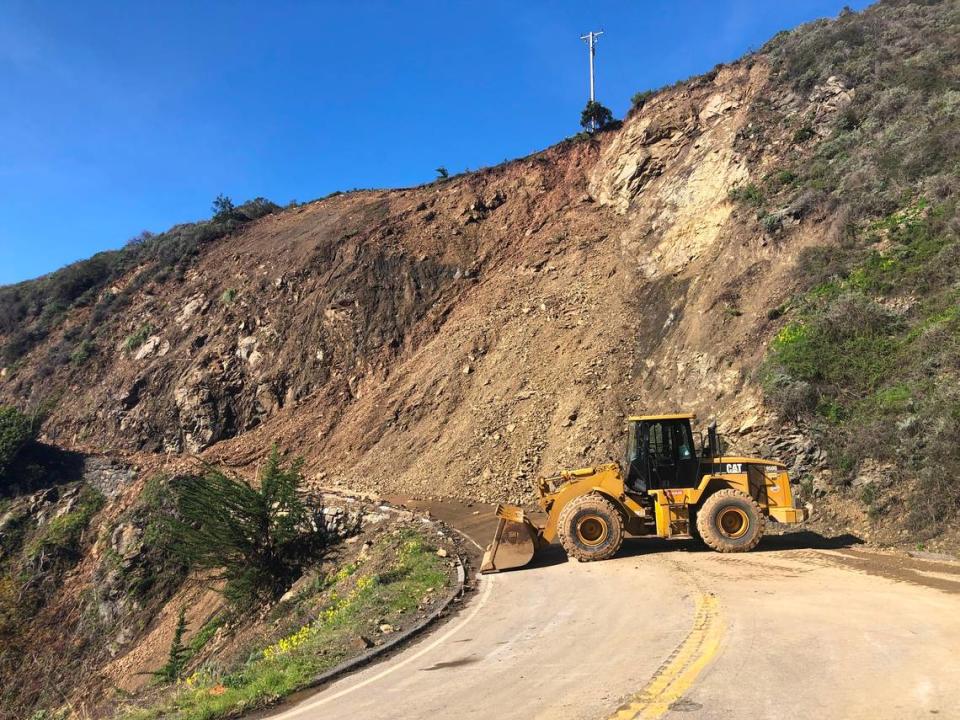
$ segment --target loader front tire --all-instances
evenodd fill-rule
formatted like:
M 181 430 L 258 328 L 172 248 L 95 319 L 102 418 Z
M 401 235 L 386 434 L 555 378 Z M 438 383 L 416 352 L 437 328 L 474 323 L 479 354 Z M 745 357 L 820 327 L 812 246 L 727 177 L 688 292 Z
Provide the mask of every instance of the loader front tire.
M 764 533 L 767 520 L 760 507 L 753 498 L 737 490 L 726 489 L 717 492 L 709 497 L 697 511 L 697 528 L 703 541 L 714 550 L 722 553 L 745 552 L 751 550 L 758 544 Z
M 591 493 L 571 500 L 561 513 L 558 523 L 558 535 L 561 543 L 568 556 L 582 562 L 608 559 L 617 553 L 623 542 L 623 517 L 614 504 L 602 495 Z

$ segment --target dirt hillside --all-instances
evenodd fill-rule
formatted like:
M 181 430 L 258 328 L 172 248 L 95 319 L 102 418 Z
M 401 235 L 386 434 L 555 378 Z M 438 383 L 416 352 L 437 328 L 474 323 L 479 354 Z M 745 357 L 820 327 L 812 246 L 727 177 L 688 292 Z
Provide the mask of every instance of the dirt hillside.
M 760 61 L 721 69 L 712 76 L 661 94 L 627 119 L 621 130 L 565 143 L 531 157 L 443 182 L 408 190 L 348 193 L 272 214 L 206 247 L 181 282 L 149 283 L 100 334 L 113 340 L 83 368 L 65 367 L 41 381 L 26 366 L 1 386 L 7 400 L 63 392 L 45 429 L 50 440 L 73 448 L 103 452 L 199 453 L 230 465 L 255 464 L 273 442 L 307 457 L 317 478 L 385 492 L 409 491 L 495 499 L 527 499 L 539 471 L 619 456 L 623 416 L 633 411 L 691 409 L 733 431 L 762 429 L 767 417 L 751 374 L 776 326 L 766 316 L 790 295 L 797 250 L 830 237 L 830 215 L 813 218 L 775 239 L 730 200 L 729 191 L 777 160 L 780 146 L 751 158 L 735 145 L 757 97 L 770 97 L 767 65 Z M 146 339 L 132 351 L 124 348 L 125 338 L 147 327 Z M 81 311 L 65 320 L 65 330 L 88 319 Z M 814 106 L 828 119 L 832 97 Z

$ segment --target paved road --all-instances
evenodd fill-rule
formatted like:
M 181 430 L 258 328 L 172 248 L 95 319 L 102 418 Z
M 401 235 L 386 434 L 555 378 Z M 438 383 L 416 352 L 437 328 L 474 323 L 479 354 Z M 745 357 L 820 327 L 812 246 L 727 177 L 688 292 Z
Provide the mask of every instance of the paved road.
M 534 567 L 482 578 L 472 599 L 458 615 L 399 654 L 345 678 L 274 714 L 275 720 L 339 718 L 378 719 L 418 718 L 579 719 L 633 718 L 716 719 L 733 717 L 807 719 L 960 718 L 960 564 L 873 553 L 805 533 L 767 539 L 753 553 L 728 556 L 699 550 L 696 545 L 630 540 L 617 558 L 602 563 L 569 563 L 557 548 Z M 478 535 L 486 526 L 461 512 L 458 523 Z

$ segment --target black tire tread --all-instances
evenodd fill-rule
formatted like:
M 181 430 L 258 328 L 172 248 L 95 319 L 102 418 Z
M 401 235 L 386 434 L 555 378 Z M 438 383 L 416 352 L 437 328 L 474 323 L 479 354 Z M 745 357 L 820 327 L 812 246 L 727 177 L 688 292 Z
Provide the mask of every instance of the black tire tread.
M 558 522 L 558 536 L 561 544 L 568 555 L 581 562 L 587 562 L 607 559 L 615 555 L 619 550 L 622 544 L 624 535 L 624 528 L 623 517 L 619 509 L 609 499 L 598 493 L 590 493 L 571 500 L 561 512 Z M 591 509 L 607 517 L 609 532 L 614 535 L 614 540 L 611 544 L 599 551 L 588 550 L 580 546 L 570 534 L 573 529 L 569 527 L 572 516 L 582 509 Z
M 750 496 L 740 491 L 732 489 L 723 489 L 710 496 L 697 511 L 697 529 L 703 541 L 712 549 L 721 553 L 746 552 L 755 548 L 763 536 L 766 528 L 767 519 L 758 503 Z M 752 507 L 755 520 L 753 535 L 747 543 L 735 545 L 718 533 L 712 521 L 716 507 L 723 504 L 731 499 L 735 499 Z

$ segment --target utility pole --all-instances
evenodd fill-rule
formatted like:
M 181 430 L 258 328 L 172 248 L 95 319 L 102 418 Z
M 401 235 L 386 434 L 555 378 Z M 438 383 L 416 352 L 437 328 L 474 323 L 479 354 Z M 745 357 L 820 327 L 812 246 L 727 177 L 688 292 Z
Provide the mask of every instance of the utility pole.
M 605 32 L 601 31 L 592 31 L 580 38 L 588 43 L 589 55 L 590 92 L 590 102 L 595 102 L 594 77 L 594 66 L 595 46 L 597 38 Z

